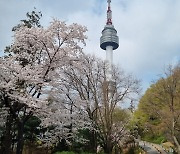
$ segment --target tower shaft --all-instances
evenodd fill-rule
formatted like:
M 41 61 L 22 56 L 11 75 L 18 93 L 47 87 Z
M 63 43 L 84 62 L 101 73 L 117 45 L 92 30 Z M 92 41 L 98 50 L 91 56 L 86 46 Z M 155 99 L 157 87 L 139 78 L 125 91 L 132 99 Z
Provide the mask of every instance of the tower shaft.
M 108 62 L 107 75 L 107 79 L 108 81 L 112 80 L 112 70 L 113 56 L 113 47 L 111 46 L 106 46 L 106 61 Z

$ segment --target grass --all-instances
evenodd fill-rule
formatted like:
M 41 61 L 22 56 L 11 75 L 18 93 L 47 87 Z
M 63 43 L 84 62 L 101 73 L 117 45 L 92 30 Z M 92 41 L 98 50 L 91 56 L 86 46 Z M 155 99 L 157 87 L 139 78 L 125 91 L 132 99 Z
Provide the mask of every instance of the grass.
M 146 136 L 142 139 L 144 140 L 152 143 L 159 144 L 160 144 L 166 141 L 166 138 L 162 135 L 158 135 L 160 136 Z

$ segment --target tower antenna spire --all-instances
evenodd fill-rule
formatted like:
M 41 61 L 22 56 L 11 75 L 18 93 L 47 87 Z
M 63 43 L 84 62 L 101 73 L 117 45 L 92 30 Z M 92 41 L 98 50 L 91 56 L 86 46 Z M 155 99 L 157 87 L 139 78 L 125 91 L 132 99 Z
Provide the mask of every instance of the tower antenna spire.
M 107 14 L 107 20 L 106 24 L 108 25 L 112 25 L 112 17 L 111 4 L 111 0 L 107 0 L 108 5 Z

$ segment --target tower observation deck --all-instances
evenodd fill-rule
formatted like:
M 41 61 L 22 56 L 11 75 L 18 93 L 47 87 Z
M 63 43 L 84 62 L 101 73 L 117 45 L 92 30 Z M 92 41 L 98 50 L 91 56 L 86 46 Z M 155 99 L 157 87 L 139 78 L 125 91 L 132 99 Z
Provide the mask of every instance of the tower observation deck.
M 111 5 L 110 7 L 111 0 L 107 0 L 108 4 L 107 15 L 107 21 L 105 26 L 103 30 L 102 31 L 102 35 L 100 39 L 100 45 L 101 49 L 106 50 L 106 59 L 109 64 L 109 66 L 107 74 L 108 80 L 111 81 L 112 79 L 112 70 L 113 54 L 113 50 L 117 49 L 119 46 L 119 39 L 117 35 L 117 32 L 112 23 L 112 16 Z

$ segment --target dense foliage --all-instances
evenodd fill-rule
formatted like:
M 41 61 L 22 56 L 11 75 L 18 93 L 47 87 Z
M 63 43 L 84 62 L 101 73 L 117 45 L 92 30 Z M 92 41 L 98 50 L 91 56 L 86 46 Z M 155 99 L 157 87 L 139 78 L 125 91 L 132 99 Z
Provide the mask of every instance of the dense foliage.
M 180 138 L 180 66 L 179 64 L 174 67 L 170 66 L 166 69 L 166 70 L 164 74 L 156 83 L 152 84 L 150 88 L 146 91 L 145 95 L 142 97 L 138 106 L 138 110 L 135 112 L 134 123 L 138 126 L 137 128 L 139 135 L 140 135 L 145 139 L 151 141 L 158 142 L 156 143 L 161 143 L 168 140 L 169 141 L 175 144 L 176 148 L 180 150 L 179 148 Z

